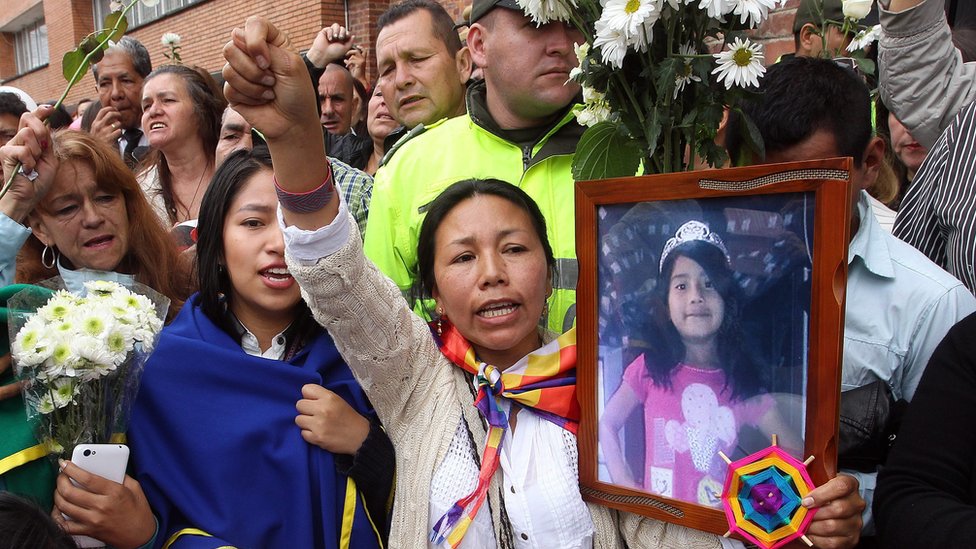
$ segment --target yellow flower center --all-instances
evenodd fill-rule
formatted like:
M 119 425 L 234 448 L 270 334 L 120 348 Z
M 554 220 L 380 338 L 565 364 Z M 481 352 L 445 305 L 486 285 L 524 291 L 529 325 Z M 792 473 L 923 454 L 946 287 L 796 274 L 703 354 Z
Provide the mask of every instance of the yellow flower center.
M 68 359 L 70 355 L 70 351 L 69 347 L 65 344 L 60 344 L 55 346 L 52 355 L 53 360 L 57 364 L 62 364 Z
M 88 334 L 94 336 L 100 335 L 104 328 L 104 323 L 100 319 L 96 318 L 89 318 L 84 321 L 83 326 L 83 330 Z
M 754 55 L 752 51 L 748 49 L 743 47 L 736 50 L 733 54 L 732 58 L 736 65 L 740 67 L 744 67 L 749 66 L 753 59 Z
M 628 0 L 625 6 L 625 12 L 629 15 L 637 12 L 640 7 L 640 0 Z
M 113 352 L 121 352 L 125 350 L 125 339 L 121 334 L 117 332 L 112 332 L 107 339 L 107 345 L 109 349 Z
M 24 349 L 30 349 L 32 350 L 37 343 L 39 338 L 38 334 L 34 331 L 30 331 L 25 333 L 22 339 L 22 345 Z

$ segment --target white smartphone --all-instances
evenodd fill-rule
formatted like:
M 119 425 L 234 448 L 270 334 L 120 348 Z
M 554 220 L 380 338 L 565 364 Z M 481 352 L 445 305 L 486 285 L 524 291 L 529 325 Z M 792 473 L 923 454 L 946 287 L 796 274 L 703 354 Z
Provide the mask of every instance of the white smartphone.
M 79 444 L 74 448 L 71 461 L 80 468 L 86 471 L 121 484 L 124 480 L 129 454 L 129 448 L 122 444 Z
M 80 444 L 74 448 L 71 461 L 81 469 L 120 484 L 124 482 L 129 454 L 129 448 L 121 444 Z M 105 543 L 88 536 L 77 535 L 72 537 L 79 548 L 88 548 L 105 547 Z M 70 517 L 65 516 L 68 521 Z

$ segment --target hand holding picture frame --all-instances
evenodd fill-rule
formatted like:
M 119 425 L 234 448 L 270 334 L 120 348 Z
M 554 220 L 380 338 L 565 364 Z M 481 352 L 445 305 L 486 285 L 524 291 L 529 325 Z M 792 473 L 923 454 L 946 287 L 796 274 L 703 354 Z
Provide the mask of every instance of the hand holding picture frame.
M 849 182 L 850 159 L 827 160 L 586 182 L 577 185 L 578 314 L 579 390 L 582 418 L 579 432 L 581 489 L 587 500 L 718 534 L 729 530 L 720 501 L 727 465 L 719 451 L 734 460 L 767 447 L 775 434 L 781 447 L 799 459 L 815 456 L 808 469 L 818 485 L 835 475 L 845 286 L 852 192 Z

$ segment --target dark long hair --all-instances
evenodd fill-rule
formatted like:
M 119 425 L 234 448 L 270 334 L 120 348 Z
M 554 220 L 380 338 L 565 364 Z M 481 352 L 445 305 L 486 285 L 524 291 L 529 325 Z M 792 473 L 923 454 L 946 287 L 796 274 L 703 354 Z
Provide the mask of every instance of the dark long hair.
M 215 151 L 219 136 L 222 115 L 226 106 L 226 102 L 212 78 L 194 69 L 181 65 L 164 65 L 151 72 L 146 78 L 144 84 L 161 74 L 171 74 L 180 78 L 193 104 L 193 110 L 196 117 L 197 133 L 201 140 L 203 148 L 202 152 L 208 160 L 208 166 L 213 166 L 215 161 Z M 161 151 L 153 149 L 142 163 L 146 166 L 156 166 L 165 206 L 171 223 L 176 223 L 174 197 L 172 189 L 172 176 L 165 156 Z
M 762 373 L 758 363 L 748 354 L 740 323 L 741 299 L 740 292 L 727 261 L 725 253 L 715 245 L 701 240 L 691 240 L 680 245 L 669 253 L 664 261 L 655 291 L 655 304 L 653 308 L 654 328 L 660 334 L 652 351 L 645 353 L 645 364 L 652 379 L 658 386 L 671 388 L 671 378 L 674 371 L 682 361 L 686 350 L 680 335 L 671 320 L 668 304 L 671 277 L 677 258 L 683 256 L 698 263 L 708 276 L 713 286 L 724 302 L 724 316 L 716 338 L 719 363 L 726 374 L 726 387 L 730 389 L 733 399 L 744 399 L 764 391 L 766 383 L 761 379 Z
M 200 212 L 208 212 L 199 218 L 197 230 L 198 238 L 196 248 L 197 256 L 196 267 L 197 279 L 199 287 L 201 308 L 215 322 L 223 316 L 223 298 L 231 293 L 231 282 L 228 274 L 222 265 L 224 254 L 223 232 L 230 205 L 245 185 L 255 174 L 264 169 L 272 170 L 272 160 L 268 148 L 259 146 L 251 150 L 238 150 L 229 155 L 217 170 L 202 199 Z
M 218 168 L 201 202 L 201 211 L 208 214 L 199 218 L 197 231 L 198 237 L 196 248 L 197 255 L 196 270 L 200 296 L 199 301 L 202 311 L 217 325 L 227 330 L 225 308 L 232 289 L 230 278 L 222 263 L 224 256 L 223 232 L 230 206 L 249 180 L 260 171 L 273 169 L 270 152 L 265 145 L 258 145 L 253 150 L 240 149 L 230 154 Z M 300 299 L 296 307 L 294 325 L 298 331 L 286 355 L 290 356 L 295 352 L 294 346 L 300 347 L 317 325 L 304 301 Z
M 545 219 L 537 204 L 519 187 L 497 179 L 470 179 L 457 182 L 449 186 L 430 204 L 419 233 L 417 255 L 417 285 L 412 292 L 414 300 L 427 299 L 431 297 L 436 282 L 434 276 L 435 234 L 446 216 L 461 202 L 479 195 L 494 196 L 508 201 L 527 213 L 534 229 L 542 245 L 551 278 L 555 279 L 556 262 L 547 235 Z

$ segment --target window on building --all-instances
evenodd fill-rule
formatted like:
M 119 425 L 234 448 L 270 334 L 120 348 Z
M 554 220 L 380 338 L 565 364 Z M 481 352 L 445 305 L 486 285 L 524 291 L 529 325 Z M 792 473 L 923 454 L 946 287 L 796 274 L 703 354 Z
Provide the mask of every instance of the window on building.
M 135 28 L 149 23 L 188 6 L 199 3 L 205 0 L 160 0 L 152 7 L 147 7 L 141 2 L 137 2 L 127 14 L 129 29 Z M 110 8 L 111 0 L 93 0 L 93 8 L 96 25 L 100 26 L 106 16 L 112 12 Z M 129 0 L 124 0 L 127 4 Z
M 43 20 L 38 20 L 15 33 L 14 47 L 17 73 L 22 74 L 49 63 L 48 39 L 46 26 Z

